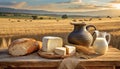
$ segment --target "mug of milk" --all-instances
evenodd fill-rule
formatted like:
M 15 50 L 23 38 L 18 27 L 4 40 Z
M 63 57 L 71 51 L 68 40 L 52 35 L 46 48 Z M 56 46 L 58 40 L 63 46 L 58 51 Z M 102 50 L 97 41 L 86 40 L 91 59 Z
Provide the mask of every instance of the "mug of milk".
M 96 30 L 95 32 L 96 36 L 96 38 L 93 44 L 93 47 L 96 52 L 96 53 L 101 54 L 105 54 L 108 50 L 108 44 L 109 44 L 111 39 L 111 35 L 108 33 L 104 32 L 100 32 Z M 108 41 L 106 38 L 108 35 Z M 94 36 L 94 35 L 93 34 L 93 36 Z

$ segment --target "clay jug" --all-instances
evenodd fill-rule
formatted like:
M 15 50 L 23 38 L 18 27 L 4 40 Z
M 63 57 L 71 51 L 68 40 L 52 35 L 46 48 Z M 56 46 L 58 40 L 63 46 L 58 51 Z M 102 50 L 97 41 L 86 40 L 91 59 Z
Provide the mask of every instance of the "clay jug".
M 96 31 L 96 27 L 93 25 L 87 25 L 84 23 L 79 23 L 73 22 L 70 24 L 74 25 L 74 29 L 68 36 L 68 42 L 72 44 L 78 45 L 82 45 L 87 47 L 91 46 L 91 45 L 93 41 L 93 37 L 89 31 L 88 31 L 90 27 L 93 27 Z

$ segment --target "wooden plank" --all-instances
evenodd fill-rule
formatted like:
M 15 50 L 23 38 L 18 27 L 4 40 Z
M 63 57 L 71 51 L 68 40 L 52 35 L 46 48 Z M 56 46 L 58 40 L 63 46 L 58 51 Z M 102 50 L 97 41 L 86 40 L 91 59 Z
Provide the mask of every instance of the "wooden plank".
M 19 67 L 55 67 L 59 66 L 60 62 L 61 64 L 62 59 L 49 59 L 41 58 L 40 55 L 39 57 L 37 53 L 34 53 L 26 56 L 14 57 L 8 54 L 7 50 L 4 50 L 0 51 L 0 66 L 4 66 Z M 120 66 L 120 53 L 118 49 L 113 48 L 109 48 L 109 52 L 108 50 L 107 54 L 99 56 L 93 57 L 95 58 L 87 59 L 82 59 L 78 58 L 80 63 L 85 66 L 101 66 L 105 67 L 103 66 L 109 66 L 107 67 L 115 65 L 113 66 Z
M 57 69 L 57 67 L 7 67 L 7 68 L 4 69 L 6 69 Z M 3 69 L 4 68 L 0 68 Z
M 119 50 L 116 48 L 111 48 L 111 46 L 108 50 L 108 52 L 120 52 L 120 50 Z
M 5 66 L 18 67 L 58 67 L 61 62 L 30 62 L 26 61 L 28 62 L 6 62 L 0 63 L 0 66 Z M 120 60 L 119 62 L 115 61 L 79 61 L 81 65 L 86 66 L 114 66 L 112 65 L 116 66 L 120 66 Z
M 37 53 L 35 53 L 25 56 L 14 57 L 8 54 L 9 53 L 5 50 L 2 50 L 0 53 L 0 66 L 5 66 L 18 67 L 27 67 L 25 66 L 30 67 L 54 67 L 58 66 L 60 61 L 62 60 L 60 59 L 49 59 L 41 58 L 40 55 L 39 57 Z
M 83 61 L 81 62 L 80 60 L 80 64 L 84 66 L 120 66 L 120 62 L 116 61 Z
M 86 66 L 87 69 L 113 69 L 113 67 L 111 66 Z
M 58 67 L 60 63 L 61 62 L 43 62 L 45 61 L 41 62 L 33 62 L 29 61 L 31 62 L 4 62 L 0 63 L 0 66 L 3 67 L 9 66 L 10 67 Z
M 120 66 L 116 66 L 116 68 L 114 69 L 120 69 Z

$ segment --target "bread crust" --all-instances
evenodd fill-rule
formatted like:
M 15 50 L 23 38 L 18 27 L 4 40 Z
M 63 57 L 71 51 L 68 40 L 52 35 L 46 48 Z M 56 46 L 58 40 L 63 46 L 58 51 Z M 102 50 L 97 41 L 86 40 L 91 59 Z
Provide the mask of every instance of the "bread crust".
M 8 48 L 12 47 L 17 44 L 23 43 L 29 41 L 37 41 L 35 39 L 29 38 L 19 38 L 21 39 L 17 39 L 12 42 L 9 46 Z
M 25 52 L 26 50 L 25 54 L 21 54 L 24 55 L 29 54 L 39 49 L 39 45 L 35 42 L 38 42 L 34 39 L 30 38 L 23 38 L 15 40 L 9 45 L 8 50 L 10 55 L 11 54 L 13 56 L 22 56 L 19 54 L 20 55 L 14 54 L 10 51 L 14 51 L 10 49 L 14 48 L 13 47 L 17 46 L 21 46 L 23 50 L 24 47 Z M 15 52 L 16 52 L 16 51 L 15 50 Z M 18 52 L 19 52 L 19 51 L 18 50 Z

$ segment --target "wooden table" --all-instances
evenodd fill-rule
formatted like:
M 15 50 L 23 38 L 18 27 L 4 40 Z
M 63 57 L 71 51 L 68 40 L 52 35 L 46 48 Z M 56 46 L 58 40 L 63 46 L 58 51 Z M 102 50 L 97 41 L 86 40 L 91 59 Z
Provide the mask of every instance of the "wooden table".
M 62 59 L 46 59 L 41 57 L 36 53 L 34 53 L 30 55 L 18 57 L 12 57 L 12 56 L 8 54 L 7 50 L 1 50 L 0 53 L 0 66 L 1 68 L 14 67 L 30 67 L 28 68 L 33 67 L 37 67 L 35 68 L 39 67 L 45 69 L 49 68 L 54 69 L 56 69 L 59 65 L 61 63 Z M 109 51 L 104 55 L 98 56 L 94 58 L 88 59 L 80 59 L 79 57 L 79 62 L 83 65 L 87 67 L 87 69 L 120 69 L 120 51 L 118 49 L 114 48 L 109 48 Z

